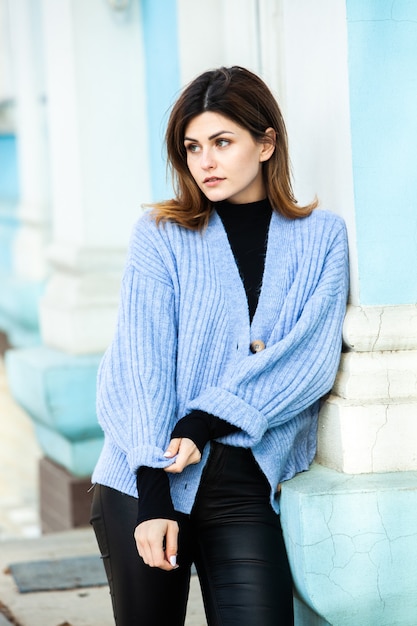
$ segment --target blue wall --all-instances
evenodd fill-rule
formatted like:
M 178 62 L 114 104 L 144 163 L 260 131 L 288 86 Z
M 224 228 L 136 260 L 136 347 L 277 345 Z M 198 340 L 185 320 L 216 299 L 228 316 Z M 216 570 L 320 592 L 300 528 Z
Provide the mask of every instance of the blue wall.
M 141 0 L 144 42 L 145 47 L 146 87 L 147 96 L 148 120 L 151 176 L 153 200 L 158 201 L 172 196 L 171 184 L 166 174 L 166 163 L 163 142 L 169 110 L 174 101 L 180 86 L 180 75 L 178 53 L 177 30 L 177 13 L 176 0 Z
M 12 243 L 18 224 L 16 213 L 16 208 L 19 198 L 19 189 L 16 136 L 10 134 L 0 134 L 0 275 L 2 271 L 10 272 L 12 268 L 12 253 L 11 249 Z M 0 307 L 1 305 L 1 293 L 0 295 Z
M 17 162 L 17 152 L 16 137 L 11 134 L 0 134 L 0 203 L 14 203 L 18 201 L 19 193 L 18 169 Z
M 417 64 L 417 2 L 410 0 L 347 0 L 352 139 L 360 287 L 360 303 L 366 305 L 385 305 L 417 303 Z

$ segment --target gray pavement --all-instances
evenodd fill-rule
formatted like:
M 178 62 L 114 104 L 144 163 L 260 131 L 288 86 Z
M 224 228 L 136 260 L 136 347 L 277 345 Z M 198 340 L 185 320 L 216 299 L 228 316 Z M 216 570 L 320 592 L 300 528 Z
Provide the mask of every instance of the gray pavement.
M 90 527 L 63 532 L 41 535 L 38 513 L 38 464 L 41 454 L 34 435 L 31 421 L 22 409 L 15 404 L 8 391 L 3 363 L 0 359 L 0 626 L 114 626 L 108 587 L 95 587 L 63 591 L 53 591 L 29 593 L 19 593 L 8 567 L 12 563 L 98 554 L 94 536 Z M 206 626 L 206 622 L 197 578 L 193 575 L 191 586 L 186 626 Z

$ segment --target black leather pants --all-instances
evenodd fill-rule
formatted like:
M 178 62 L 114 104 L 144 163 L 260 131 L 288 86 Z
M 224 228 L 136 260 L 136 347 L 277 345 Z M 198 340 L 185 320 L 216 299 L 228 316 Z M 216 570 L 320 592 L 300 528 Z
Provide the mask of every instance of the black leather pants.
M 293 626 L 292 582 L 279 519 L 269 504 L 269 487 L 250 450 L 213 443 L 211 453 L 191 515 L 180 515 L 178 570 L 167 572 L 145 565 L 137 552 L 133 535 L 137 516 L 137 499 L 97 484 L 94 491 L 92 510 L 92 522 L 107 572 L 117 626 L 183 626 L 188 595 L 191 564 L 195 563 L 201 586 L 208 625 L 216 626 Z

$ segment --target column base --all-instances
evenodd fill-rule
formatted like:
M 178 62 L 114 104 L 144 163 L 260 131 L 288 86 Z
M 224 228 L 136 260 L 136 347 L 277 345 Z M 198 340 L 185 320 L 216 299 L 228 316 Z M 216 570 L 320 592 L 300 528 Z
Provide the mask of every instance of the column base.
M 89 525 L 92 493 L 88 491 L 91 485 L 89 478 L 76 478 L 66 470 L 49 459 L 43 458 L 39 463 L 40 509 L 40 516 L 42 533 L 58 532 L 84 526 Z
M 102 432 L 98 432 L 96 436 L 84 437 L 80 436 L 77 440 L 71 440 L 55 430 L 33 420 L 35 434 L 40 447 L 48 459 L 53 461 L 64 468 L 76 478 L 85 478 L 89 479 L 91 475 L 100 453 L 103 446 L 104 438 Z
M 97 369 L 102 355 L 73 356 L 59 351 L 41 346 L 37 348 L 10 350 L 5 354 L 5 362 L 10 391 L 15 400 L 21 405 L 33 420 L 38 441 L 45 455 L 58 463 L 75 476 L 83 477 L 91 475 L 103 444 L 103 433 L 97 421 L 95 402 Z
M 358 475 L 342 474 L 314 463 L 310 470 L 283 484 L 281 520 L 297 593 L 309 611 L 299 612 L 298 626 L 324 626 L 327 622 L 334 626 L 356 626 L 364 624 L 368 626 L 415 626 L 417 611 L 417 530 L 415 522 L 417 511 L 417 475 L 416 471 Z M 316 616 L 324 621 L 315 622 Z

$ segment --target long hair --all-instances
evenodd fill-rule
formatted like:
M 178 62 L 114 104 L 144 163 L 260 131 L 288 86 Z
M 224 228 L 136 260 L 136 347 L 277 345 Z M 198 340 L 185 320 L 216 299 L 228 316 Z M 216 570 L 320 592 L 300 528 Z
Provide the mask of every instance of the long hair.
M 157 222 L 173 221 L 188 229 L 197 230 L 203 229 L 207 224 L 213 205 L 200 190 L 188 169 L 186 150 L 184 145 L 185 129 L 192 119 L 205 112 L 215 112 L 227 117 L 250 132 L 256 142 L 275 142 L 275 149 L 271 157 L 262 164 L 264 182 L 267 196 L 274 210 L 289 218 L 299 218 L 308 216 L 317 205 L 317 200 L 306 206 L 298 206 L 292 190 L 287 134 L 284 121 L 277 102 L 266 84 L 256 75 L 244 68 L 237 66 L 227 68 L 223 67 L 203 73 L 186 86 L 174 105 L 170 115 L 165 136 L 168 166 L 171 172 L 175 197 L 169 200 L 151 204 Z M 265 134 L 266 129 L 272 127 L 275 131 L 276 139 Z

